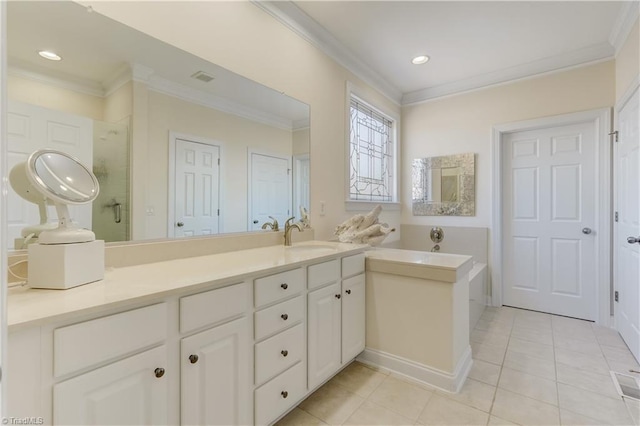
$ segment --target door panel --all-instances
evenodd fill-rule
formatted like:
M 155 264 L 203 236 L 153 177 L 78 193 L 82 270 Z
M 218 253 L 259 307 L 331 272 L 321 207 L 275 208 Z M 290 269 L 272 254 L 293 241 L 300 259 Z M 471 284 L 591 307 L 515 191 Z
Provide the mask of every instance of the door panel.
M 251 181 L 249 224 L 249 230 L 257 230 L 261 229 L 262 224 L 272 220 L 268 217 L 273 215 L 282 225 L 289 216 L 299 216 L 297 212 L 291 212 L 291 190 L 292 182 L 290 178 L 290 160 L 286 158 L 266 155 L 255 153 L 250 153 Z
M 219 166 L 220 151 L 218 146 L 199 143 L 176 138 L 175 173 L 175 212 L 174 235 L 180 237 L 215 234 L 219 233 Z
M 585 319 L 594 320 L 596 315 L 595 244 L 596 229 L 589 233 L 583 233 L 583 228 L 594 228 L 596 223 L 596 128 L 592 122 L 509 134 L 503 138 L 503 195 L 503 265 L 504 271 L 503 302 L 508 305 Z
M 341 290 L 339 282 L 308 293 L 308 353 L 309 375 L 308 380 L 309 388 L 313 388 L 337 371 L 341 363 L 341 301 L 335 296 L 340 296 Z
M 615 227 L 614 236 L 614 276 L 615 288 L 618 293 L 619 300 L 614 306 L 616 324 L 620 333 L 637 360 L 640 359 L 640 243 L 631 244 L 626 241 L 628 237 L 640 237 L 640 176 L 638 170 L 640 166 L 640 133 L 638 119 L 640 113 L 639 102 L 639 93 L 637 89 L 636 92 L 619 113 L 618 117 L 619 133 L 619 142 L 615 144 L 616 194 L 616 210 L 618 214 L 618 222 L 614 223 Z

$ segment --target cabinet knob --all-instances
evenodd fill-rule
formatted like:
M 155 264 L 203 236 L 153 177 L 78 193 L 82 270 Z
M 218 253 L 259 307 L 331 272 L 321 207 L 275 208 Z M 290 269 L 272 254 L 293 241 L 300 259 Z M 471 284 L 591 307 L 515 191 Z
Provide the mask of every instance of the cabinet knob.
M 335 297 L 335 298 L 340 299 L 341 297 L 341 295 L 340 294 L 336 294 Z
M 194 354 L 193 354 L 189 356 L 189 361 L 193 364 L 195 364 L 199 359 L 198 355 Z
M 155 376 L 156 378 L 160 378 L 164 376 L 165 372 L 165 369 L 163 368 L 156 368 L 154 371 Z
M 287 391 L 283 391 L 282 390 L 281 395 L 283 398 L 287 398 L 288 397 L 288 393 Z
M 286 283 L 282 283 L 281 286 L 282 289 L 286 290 L 288 288 L 288 284 Z
M 351 294 L 351 290 L 349 289 L 347 289 L 346 292 L 346 294 Z
M 287 319 L 288 321 L 288 314 L 284 313 L 286 314 L 282 314 L 281 316 L 282 320 L 286 321 Z
M 283 357 L 287 357 L 288 355 L 288 350 L 282 350 L 281 353 Z

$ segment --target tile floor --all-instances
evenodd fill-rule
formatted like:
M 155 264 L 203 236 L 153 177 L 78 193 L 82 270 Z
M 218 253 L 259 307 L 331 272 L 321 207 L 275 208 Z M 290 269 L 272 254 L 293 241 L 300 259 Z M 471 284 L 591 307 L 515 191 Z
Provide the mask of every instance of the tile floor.
M 474 364 L 461 393 L 451 395 L 385 371 L 372 369 L 356 361 L 319 389 L 279 422 L 277 426 L 300 425 L 488 425 L 604 425 L 640 425 L 640 402 L 619 398 L 609 374 L 610 369 L 621 372 L 640 368 L 617 333 L 589 322 L 524 310 L 503 307 L 486 309 L 471 335 Z

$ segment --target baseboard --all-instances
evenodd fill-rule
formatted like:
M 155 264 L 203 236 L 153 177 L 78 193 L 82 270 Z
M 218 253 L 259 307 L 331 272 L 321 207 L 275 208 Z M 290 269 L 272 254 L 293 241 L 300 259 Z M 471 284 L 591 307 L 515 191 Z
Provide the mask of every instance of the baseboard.
M 463 385 L 469 373 L 473 363 L 471 353 L 471 347 L 468 346 L 463 356 L 457 364 L 453 374 L 404 358 L 398 356 L 373 349 L 367 348 L 357 357 L 358 361 L 375 367 L 382 368 L 448 392 L 457 393 Z

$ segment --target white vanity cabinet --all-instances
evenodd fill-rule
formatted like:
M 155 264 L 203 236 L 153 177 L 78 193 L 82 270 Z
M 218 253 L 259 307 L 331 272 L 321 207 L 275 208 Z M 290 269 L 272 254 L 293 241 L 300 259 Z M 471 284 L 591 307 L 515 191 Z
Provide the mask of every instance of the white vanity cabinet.
M 315 287 L 308 295 L 308 372 L 309 388 L 313 389 L 334 374 L 340 367 L 354 358 L 364 349 L 365 337 L 365 295 L 364 254 L 357 254 L 332 261 L 310 266 L 308 269 L 310 288 Z
M 136 424 L 168 424 L 168 396 L 167 349 L 164 344 L 150 349 L 145 348 L 163 343 L 167 335 L 167 303 L 159 303 L 150 306 L 54 329 L 53 334 L 53 376 L 61 378 L 53 386 L 53 424 L 65 425 Z M 71 379 L 64 378 L 76 374 Z
M 181 411 L 181 425 L 212 425 L 216 424 L 235 425 L 251 424 L 252 420 L 250 357 L 250 331 L 248 319 L 244 317 L 182 339 L 181 344 Z
M 160 425 L 169 423 L 167 415 L 168 401 L 168 383 L 164 367 L 167 362 L 166 346 L 161 346 L 92 371 L 55 385 L 53 391 L 53 424 L 61 425 Z
M 135 296 L 115 303 L 107 298 L 102 304 L 93 302 L 82 305 L 90 292 L 101 301 L 102 295 L 130 294 L 135 283 L 121 270 L 122 282 L 112 280 L 72 289 L 65 293 L 27 293 L 24 300 L 43 297 L 35 307 L 42 306 L 52 297 L 62 306 L 67 303 L 75 309 L 19 327 L 10 321 L 8 379 L 8 417 L 42 416 L 45 424 L 64 425 L 141 424 L 225 425 L 272 424 L 358 355 L 364 344 L 364 247 L 338 244 L 334 255 L 318 257 L 298 250 L 289 253 L 280 247 L 258 249 L 276 258 L 260 269 L 241 275 L 230 273 L 216 280 L 207 279 L 173 286 L 176 278 L 161 280 L 157 265 L 136 267 L 135 277 L 153 273 L 158 282 L 142 282 Z M 192 261 L 205 277 L 211 277 L 211 263 L 219 262 L 216 271 L 222 270 L 224 262 L 213 256 Z M 166 275 L 175 269 L 167 267 Z

